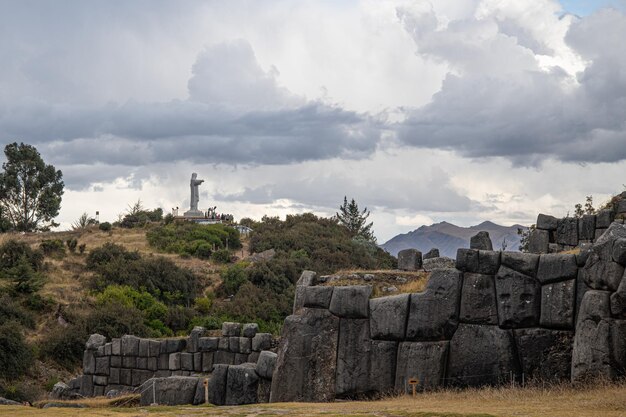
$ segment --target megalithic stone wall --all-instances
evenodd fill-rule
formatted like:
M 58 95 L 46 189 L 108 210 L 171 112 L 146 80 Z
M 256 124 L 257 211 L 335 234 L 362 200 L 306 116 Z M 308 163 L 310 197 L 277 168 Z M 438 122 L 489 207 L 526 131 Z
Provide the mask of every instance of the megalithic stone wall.
M 594 243 L 577 254 L 539 254 L 468 249 L 459 249 L 455 269 L 434 269 L 424 292 L 370 299 L 371 286 L 317 286 L 314 272 L 305 271 L 295 293 L 294 314 L 286 318 L 271 387 L 271 401 L 329 401 L 338 398 L 390 392 L 409 392 L 408 379 L 418 378 L 420 390 L 447 386 L 476 386 L 531 379 L 581 381 L 591 376 L 614 378 L 626 373 L 626 226 L 613 221 Z

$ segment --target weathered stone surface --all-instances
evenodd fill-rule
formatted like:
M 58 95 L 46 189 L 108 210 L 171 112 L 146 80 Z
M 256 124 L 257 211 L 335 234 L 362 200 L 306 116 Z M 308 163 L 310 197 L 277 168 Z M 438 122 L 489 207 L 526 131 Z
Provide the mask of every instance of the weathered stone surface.
M 369 300 L 370 306 L 370 330 L 372 339 L 393 340 L 404 340 L 406 329 L 406 324 L 409 307 L 410 294 L 402 294 L 400 295 L 377 298 Z
M 207 352 L 216 351 L 218 348 L 219 338 L 215 337 L 202 337 L 198 339 L 198 350 L 202 352 Z
M 181 354 L 180 352 L 176 352 L 169 355 L 169 370 L 173 371 L 176 370 L 180 370 L 181 368 Z
M 196 377 L 176 376 L 165 378 L 153 378 L 144 382 L 140 389 L 141 394 L 140 405 L 147 406 L 154 403 L 161 405 L 173 405 L 198 404 L 196 397 L 196 393 L 200 379 Z
M 442 383 L 445 373 L 449 347 L 449 342 L 445 341 L 443 342 L 403 342 L 399 344 L 398 351 L 395 382 L 395 390 L 399 392 L 404 392 L 409 393 L 412 389 L 408 383 L 408 379 L 417 378 L 419 382 L 418 388 L 422 390 L 439 387 Z
M 296 284 L 296 286 L 311 286 L 315 285 L 316 281 L 316 272 L 312 271 L 304 270 L 301 274 Z
M 556 243 L 564 245 L 576 246 L 578 243 L 578 218 L 567 218 L 559 219 L 557 223 L 556 239 Z
M 505 266 L 501 266 L 495 278 L 496 294 L 498 304 L 498 317 L 500 327 L 507 328 L 513 328 L 530 327 L 535 325 L 539 322 L 539 318 L 541 302 L 541 287 L 539 283 L 536 279 L 513 270 Z
M 129 335 L 124 335 L 121 339 L 121 356 L 138 356 L 139 352 L 139 338 L 135 336 Z
M 622 265 L 622 266 L 626 266 L 626 238 L 619 238 L 614 241 L 612 248 L 612 260 Z
M 618 263 L 610 260 L 601 259 L 601 255 L 594 251 L 588 258 L 583 270 L 583 277 L 587 285 L 591 288 L 601 290 L 607 290 L 616 291 L 624 273 L 624 267 Z M 598 248 L 594 245 L 594 249 Z
M 624 224 L 613 222 L 609 226 L 605 233 L 596 241 L 596 244 L 602 244 L 606 242 L 613 241 L 620 238 L 626 238 L 626 227 Z
M 212 372 L 214 361 L 214 352 L 202 352 L 201 372 L 206 373 Z
M 626 320 L 611 320 L 611 359 L 613 372 L 614 376 L 621 377 L 626 376 Z
M 145 370 L 133 369 L 131 372 L 131 376 L 132 386 L 138 386 L 142 384 L 149 379 L 153 377 L 153 373 L 149 371 Z
M 626 200 L 622 200 L 618 202 L 616 212 L 619 213 L 625 213 L 626 211 Z
M 258 403 L 267 403 L 270 401 L 271 389 L 271 380 L 260 378 L 258 382 L 257 399 Z
M 544 254 L 540 256 L 538 265 L 537 276 L 538 280 L 543 284 L 566 280 L 576 278 L 578 271 L 578 267 L 576 261 L 576 256 L 572 254 Z
M 121 339 L 117 338 L 113 338 L 111 343 L 112 345 L 112 355 L 115 355 L 120 356 L 121 354 Z
M 498 324 L 497 306 L 494 279 L 493 275 L 486 275 L 470 273 L 465 273 L 463 279 L 463 286 L 461 294 L 460 315 L 460 321 L 465 323 L 484 324 Z
M 148 350 L 149 356 L 153 357 L 157 357 L 160 355 L 161 351 L 161 342 L 157 340 L 149 340 L 149 348 Z
M 542 286 L 542 291 L 540 324 L 542 327 L 568 329 L 572 329 L 574 325 L 575 297 L 576 283 L 576 279 L 549 284 Z
M 486 275 L 495 275 L 500 267 L 501 253 L 500 251 L 492 251 L 480 250 L 478 258 L 479 263 L 477 269 L 473 272 Z
M 0 398 L 0 405 L 17 406 L 19 406 L 23 404 L 12 400 L 11 400 L 1 397 Z
M 228 373 L 228 369 L 229 365 L 221 364 L 214 365 L 212 374 L 208 384 L 209 400 L 210 403 L 216 405 L 224 405 L 226 400 L 226 386 Z
M 329 308 L 329 311 L 335 315 L 342 318 L 368 318 L 369 298 L 372 291 L 372 287 L 368 285 L 366 286 L 338 286 L 334 288 Z
M 170 353 L 179 352 L 185 349 L 187 341 L 183 338 L 172 338 L 161 341 L 161 353 Z
M 259 376 L 256 373 L 254 364 L 243 364 L 241 365 L 232 365 L 228 367 L 228 374 L 226 384 L 227 385 L 226 394 L 225 405 L 234 405 L 251 404 L 257 402 L 257 393 Z
M 608 209 L 603 209 L 598 212 L 596 216 L 596 223 L 595 227 L 598 229 L 604 229 L 608 228 L 613 221 L 615 215 L 613 211 Z
M 137 357 L 135 356 L 123 356 L 122 359 L 122 366 L 125 368 L 136 368 L 137 366 Z
M 488 232 L 484 231 L 480 231 L 475 235 L 470 238 L 470 249 L 483 250 L 493 251 L 493 246 Z
M 597 228 L 595 231 L 594 240 L 596 240 L 596 241 L 602 237 L 604 233 L 607 229 L 608 228 Z
M 259 376 L 266 379 L 272 379 L 272 377 L 276 363 L 278 355 L 276 353 L 269 351 L 262 351 L 259 356 L 258 360 L 256 363 L 256 371 Z
M 506 251 L 501 254 L 501 263 L 502 265 L 520 273 L 532 277 L 536 277 L 537 270 L 540 256 L 536 254 L 518 252 Z
M 585 264 L 588 258 L 592 252 L 592 244 L 588 243 L 581 243 L 579 246 L 580 250 L 579 253 L 575 254 L 576 258 L 576 263 L 579 268 L 584 267 Z
M 573 331 L 566 331 L 552 330 L 537 328 L 530 329 L 520 329 L 514 331 L 521 364 L 521 370 L 527 379 L 535 379 L 549 381 L 561 381 L 570 380 L 573 336 Z
M 130 369 L 120 369 L 120 384 L 128 386 L 132 386 L 132 373 Z
M 369 392 L 385 393 L 389 393 L 393 391 L 395 385 L 396 363 L 398 343 L 391 341 L 384 341 L 370 340 L 369 377 Z
M 460 248 L 457 250 L 456 265 L 456 269 L 465 272 L 477 272 L 479 268 L 479 251 L 472 249 Z
M 107 375 L 109 374 L 110 362 L 110 357 L 106 356 L 104 357 L 100 357 L 95 359 L 95 371 L 94 373 L 98 375 Z
M 333 292 L 334 287 L 330 286 L 311 286 L 309 287 L 302 287 L 303 295 L 303 306 L 311 308 L 329 308 Z
M 435 248 L 431 248 L 427 253 L 423 255 L 423 261 L 427 259 L 431 259 L 440 257 L 440 254 L 439 249 Z
M 85 350 L 83 356 L 83 373 L 86 374 L 95 374 L 96 360 L 93 350 Z
M 222 336 L 225 337 L 237 337 L 241 336 L 241 323 L 225 322 L 222 325 Z
M 219 350 L 215 352 L 214 353 L 214 364 L 226 364 L 231 365 L 235 363 L 235 353 L 226 351 Z
M 271 402 L 300 401 L 332 401 L 335 397 L 335 379 L 336 357 L 339 327 L 339 319 L 327 310 L 319 309 L 303 309 L 301 315 L 288 316 L 283 325 L 281 342 L 278 352 L 278 357 L 272 381 Z
M 257 333 L 252 339 L 252 351 L 260 351 L 270 349 L 272 342 L 272 338 L 271 334 L 267 333 Z
M 80 384 L 80 389 L 79 391 L 80 395 L 84 396 L 85 397 L 89 397 L 93 396 L 94 391 L 93 376 L 91 375 L 84 375 L 81 377 Z
M 71 400 L 76 399 L 81 397 L 77 392 L 72 391 L 72 389 L 66 384 L 62 382 L 57 382 L 53 387 L 51 391 L 48 396 L 49 399 L 64 400 Z M 19 403 L 9 404 L 11 403 L 3 404 L 0 396 L 0 405 L 20 405 Z
M 297 314 L 300 309 L 304 307 L 305 293 L 308 287 L 306 286 L 296 286 L 295 290 L 294 299 L 292 310 L 292 314 Z
M 409 271 L 413 271 L 418 270 L 422 268 L 422 253 L 415 249 L 406 249 L 399 251 L 397 258 L 398 258 L 398 269 L 403 270 Z
M 102 335 L 98 334 L 94 334 L 90 335 L 84 347 L 88 350 L 95 350 L 102 346 L 104 346 L 106 342 L 106 337 Z
M 578 222 L 578 240 L 590 240 L 594 239 L 595 232 L 596 216 L 594 215 L 583 215 Z
M 621 281 L 616 292 L 612 293 L 610 297 L 610 306 L 612 315 L 617 318 L 626 317 L 626 271 L 625 271 Z
M 450 338 L 458 325 L 459 305 L 462 282 L 462 275 L 457 269 L 440 269 L 433 271 L 425 290 L 421 293 L 411 294 L 410 301 L 409 315 L 406 333 L 406 339 L 420 341 L 445 340 Z
M 220 337 L 218 341 L 218 350 L 222 350 L 227 351 L 229 350 L 229 337 Z
M 549 237 L 549 230 L 535 229 L 530 232 L 528 244 L 528 252 L 537 254 L 548 253 L 550 240 Z
M 448 257 L 437 257 L 435 258 L 423 259 L 423 269 L 429 273 L 435 269 L 444 269 L 455 268 L 457 262 L 453 259 Z
M 194 353 L 198 351 L 199 342 L 199 338 L 206 334 L 206 328 L 199 326 L 195 326 L 190 333 L 187 344 L 187 352 Z
M 236 337 L 229 337 L 229 351 L 235 353 L 239 353 L 239 351 L 240 337 L 238 336 Z
M 233 365 L 238 365 L 243 364 L 248 362 L 248 354 L 236 353 L 235 354 L 234 361 Z
M 556 230 L 558 226 L 558 220 L 556 217 L 548 215 L 543 214 L 539 214 L 537 219 L 536 226 L 538 229 L 551 230 Z
M 108 377 L 104 375 L 94 375 L 93 378 L 94 385 L 98 385 L 102 386 L 107 385 L 108 381 Z M 96 394 L 94 393 L 94 395 L 98 395 Z
M 511 371 L 515 374 L 520 370 L 515 353 L 514 338 L 511 331 L 501 329 L 496 326 L 461 324 L 458 328 L 450 342 L 450 349 L 448 362 L 447 375 L 451 385 L 460 386 L 470 386 L 495 385 L 509 380 Z
M 139 345 L 138 356 L 144 357 L 148 357 L 149 355 L 149 340 L 147 339 L 139 339 Z
M 198 372 L 202 372 L 202 353 L 200 352 L 196 352 L 194 353 L 193 354 L 193 371 Z
M 119 384 L 120 382 L 120 368 L 116 368 L 112 367 L 109 371 L 109 384 Z
M 256 334 L 258 332 L 259 328 L 258 324 L 254 323 L 247 323 L 243 325 L 243 331 L 242 329 L 243 337 L 249 338 L 253 338 Z
M 341 319 L 339 326 L 339 335 L 337 348 L 336 393 L 337 397 L 344 397 L 364 393 L 368 391 L 369 362 L 370 350 L 369 319 Z

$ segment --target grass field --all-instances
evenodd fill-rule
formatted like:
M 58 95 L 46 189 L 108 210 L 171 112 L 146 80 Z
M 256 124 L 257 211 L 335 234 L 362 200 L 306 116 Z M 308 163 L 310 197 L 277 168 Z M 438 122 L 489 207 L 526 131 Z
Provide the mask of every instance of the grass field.
M 307 416 L 346 416 L 365 417 L 370 416 L 393 417 L 484 417 L 493 416 L 516 417 L 626 417 L 626 383 L 619 384 L 598 384 L 594 387 L 582 389 L 567 386 L 522 388 L 494 388 L 472 389 L 461 391 L 443 391 L 420 394 L 416 397 L 405 396 L 376 401 L 356 401 L 352 402 L 259 404 L 246 406 L 218 407 L 209 406 L 147 407 L 124 408 L 106 406 L 107 401 L 95 399 L 87 402 L 92 408 L 54 408 L 44 409 L 14 406 L 0 408 L 0 415 L 17 417 L 36 416 L 82 416 L 91 417 L 117 416 L 121 417 L 158 416 L 227 416 L 238 417 Z

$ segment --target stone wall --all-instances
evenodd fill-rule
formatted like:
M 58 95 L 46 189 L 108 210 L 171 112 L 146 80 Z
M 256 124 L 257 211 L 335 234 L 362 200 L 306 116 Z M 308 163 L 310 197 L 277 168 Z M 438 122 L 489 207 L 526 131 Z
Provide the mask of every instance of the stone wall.
M 324 401 L 380 393 L 410 391 L 408 379 L 418 378 L 418 389 L 430 389 L 445 386 L 474 386 L 516 382 L 533 379 L 579 382 L 595 375 L 614 379 L 626 373 L 626 226 L 614 221 L 595 242 L 577 254 L 538 254 L 471 249 L 458 249 L 455 269 L 434 269 L 424 292 L 370 299 L 371 286 L 318 286 L 313 272 L 305 271 L 296 291 L 295 312 L 285 322 L 271 389 L 271 401 Z

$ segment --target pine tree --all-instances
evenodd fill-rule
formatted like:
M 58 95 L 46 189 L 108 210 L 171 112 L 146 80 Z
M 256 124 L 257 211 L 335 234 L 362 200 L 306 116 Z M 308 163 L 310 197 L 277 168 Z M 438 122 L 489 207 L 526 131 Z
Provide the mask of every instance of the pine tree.
M 367 223 L 367 219 L 371 213 L 365 208 L 361 211 L 360 211 L 357 203 L 352 198 L 349 204 L 345 195 L 344 198 L 344 202 L 339 208 L 340 211 L 335 215 L 338 221 L 349 230 L 350 234 L 353 238 L 358 237 L 375 243 L 376 239 L 373 234 L 372 227 L 374 222 Z

